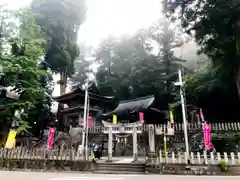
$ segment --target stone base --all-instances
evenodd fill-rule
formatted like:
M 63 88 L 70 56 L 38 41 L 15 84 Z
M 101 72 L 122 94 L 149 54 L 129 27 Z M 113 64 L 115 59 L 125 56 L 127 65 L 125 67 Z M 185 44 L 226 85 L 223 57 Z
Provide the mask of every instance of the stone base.
M 112 154 L 108 154 L 108 158 L 107 162 L 112 162 Z
M 138 158 L 137 154 L 133 154 L 133 162 L 137 162 L 138 160 Z
M 157 158 L 157 156 L 156 152 L 149 152 L 147 158 L 148 156 L 147 160 L 147 164 L 150 163 L 156 162 Z

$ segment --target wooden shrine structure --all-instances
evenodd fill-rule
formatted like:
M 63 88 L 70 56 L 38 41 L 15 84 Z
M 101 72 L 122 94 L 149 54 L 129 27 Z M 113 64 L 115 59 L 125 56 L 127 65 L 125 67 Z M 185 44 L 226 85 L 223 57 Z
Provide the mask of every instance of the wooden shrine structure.
M 83 127 L 84 102 L 85 98 L 85 90 L 80 87 L 76 87 L 70 92 L 63 95 L 57 97 L 53 97 L 53 99 L 59 103 L 64 105 L 63 108 L 59 109 L 58 112 L 58 123 L 57 128 L 58 126 L 59 130 L 64 130 L 64 128 L 72 127 L 74 128 L 79 127 Z M 102 96 L 99 92 L 94 83 L 88 87 L 90 103 L 89 106 L 89 116 L 92 116 L 91 127 L 101 126 L 101 122 L 100 115 L 104 112 L 109 111 L 115 108 L 116 104 L 116 100 L 115 97 L 109 96 Z
M 113 97 L 102 96 L 93 85 L 89 90 L 90 106 L 90 114 L 93 118 L 91 126 L 88 129 L 88 141 L 90 145 L 93 141 L 101 143 L 104 150 L 103 155 L 107 155 L 110 162 L 113 156 L 128 156 L 132 155 L 134 161 L 138 159 L 138 156 L 144 156 L 149 152 L 155 152 L 163 148 L 163 136 L 167 136 L 167 146 L 168 152 L 174 152 L 185 151 L 183 131 L 184 127 L 182 123 L 177 123 L 171 124 L 166 120 L 165 113 L 157 108 L 155 96 L 148 96 L 126 101 L 120 101 L 118 105 L 116 105 L 117 100 Z M 69 127 L 70 135 L 79 141 L 81 141 L 81 135 L 84 130 L 82 124 L 84 105 L 84 90 L 77 88 L 71 92 L 59 97 L 53 98 L 60 103 L 66 104 L 65 108 L 59 111 L 60 116 L 63 120 L 61 124 L 65 127 Z M 210 123 L 212 132 L 215 133 L 232 132 L 236 132 L 240 131 L 240 123 Z M 193 140 L 196 135 L 202 135 L 203 131 L 201 122 L 192 122 L 187 124 L 189 139 L 189 143 L 192 144 Z M 140 123 L 139 114 L 140 112 L 144 114 L 144 121 Z M 113 116 L 118 117 L 114 123 Z M 107 142 L 107 146 L 103 144 Z M 192 148 L 191 151 L 195 151 Z M 75 136 L 77 134 L 80 136 Z
M 155 101 L 155 97 L 153 96 L 145 96 L 147 97 L 143 97 L 127 101 L 124 101 L 120 102 L 116 109 L 111 112 L 104 114 L 103 115 L 103 116 L 108 117 L 116 116 L 115 117 L 119 119 L 114 120 L 117 122 L 110 123 L 104 122 L 104 127 L 108 127 L 108 135 L 109 139 L 108 146 L 108 157 L 109 161 L 111 161 L 112 153 L 112 138 L 113 134 L 118 138 L 124 137 L 124 134 L 128 136 L 128 135 L 132 135 L 132 143 L 133 157 L 133 161 L 137 161 L 138 157 L 138 141 L 137 134 L 141 134 L 143 132 L 138 130 L 146 121 L 146 117 L 149 118 L 149 113 L 153 113 L 155 116 L 159 115 L 160 111 L 154 108 L 153 107 Z M 155 152 L 155 148 L 154 129 L 150 128 L 148 133 L 149 141 L 149 147 L 151 152 Z M 140 112 L 142 115 L 141 119 L 140 117 Z M 114 128 L 114 132 L 112 132 L 113 130 Z M 124 130 L 127 129 L 128 131 Z
M 59 106 L 57 116 L 57 121 L 55 124 L 57 131 L 57 137 L 55 138 L 55 142 L 58 146 L 62 146 L 63 143 L 68 148 L 73 145 L 79 146 L 81 143 L 82 129 L 84 126 L 84 113 L 85 91 L 82 87 L 76 87 L 71 91 L 65 94 L 57 97 L 52 98 L 59 103 Z M 110 111 L 116 107 L 117 101 L 115 97 L 109 96 L 105 96 L 101 95 L 94 83 L 88 86 L 89 112 L 89 116 L 91 116 L 91 120 L 90 125 L 92 127 L 101 127 L 102 123 L 101 114 L 104 112 Z M 69 134 L 71 137 L 70 139 Z
M 118 124 L 114 124 L 106 122 L 103 121 L 104 127 L 108 128 L 108 132 L 107 130 L 108 136 L 108 161 L 112 161 L 112 151 L 113 149 L 112 144 L 113 134 L 118 134 L 122 133 L 126 134 L 132 134 L 132 138 L 133 154 L 133 161 L 137 161 L 138 159 L 138 150 L 137 133 L 141 133 L 141 131 L 138 131 L 137 127 L 138 128 L 142 126 L 142 122 L 140 121 L 136 121 L 138 122 L 124 124 L 120 123 Z M 124 128 L 130 128 L 130 131 L 124 131 Z M 106 133 L 105 131 L 104 133 Z

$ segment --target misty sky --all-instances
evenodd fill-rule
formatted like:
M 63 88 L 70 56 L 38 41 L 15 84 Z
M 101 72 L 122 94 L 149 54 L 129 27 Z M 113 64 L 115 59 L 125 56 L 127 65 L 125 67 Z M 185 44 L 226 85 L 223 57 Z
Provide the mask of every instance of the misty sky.
M 156 22 L 161 16 L 161 5 L 159 0 L 87 0 L 87 18 L 83 25 L 80 28 L 78 41 L 82 42 L 88 46 L 97 46 L 101 39 L 111 35 L 119 36 L 125 34 L 132 34 L 140 28 L 147 27 L 154 22 Z M 16 9 L 26 6 L 32 1 L 30 0 L 0 0 L 0 4 L 7 4 L 9 8 Z M 190 45 L 186 44 L 183 50 L 183 54 L 195 54 L 196 48 L 194 41 Z M 59 95 L 59 88 L 57 85 L 53 94 L 55 96 Z M 180 50 L 177 51 L 177 56 L 180 56 Z

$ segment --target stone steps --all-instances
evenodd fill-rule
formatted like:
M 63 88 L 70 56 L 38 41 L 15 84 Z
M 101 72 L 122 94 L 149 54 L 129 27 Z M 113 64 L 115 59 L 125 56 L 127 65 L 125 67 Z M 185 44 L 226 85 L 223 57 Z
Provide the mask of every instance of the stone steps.
M 117 174 L 138 174 L 145 173 L 145 164 L 141 164 L 127 163 L 96 163 L 95 169 L 94 169 L 93 173 L 100 173 Z

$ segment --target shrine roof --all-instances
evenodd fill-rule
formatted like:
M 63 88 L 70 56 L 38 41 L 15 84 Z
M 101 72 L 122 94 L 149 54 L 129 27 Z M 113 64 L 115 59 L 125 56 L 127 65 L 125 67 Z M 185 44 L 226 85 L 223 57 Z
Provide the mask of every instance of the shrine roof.
M 83 88 L 79 87 L 75 87 L 72 91 L 60 96 L 54 97 L 52 98 L 56 101 L 62 103 L 66 103 L 70 101 L 73 101 L 80 100 L 81 97 L 85 97 L 85 90 Z M 89 92 L 88 93 L 90 97 L 90 99 L 93 99 L 103 101 L 110 101 L 115 100 L 115 97 L 113 96 L 103 96 L 98 94 L 100 94 L 96 88 L 96 86 L 94 85 L 90 85 L 90 87 L 88 87 Z
M 131 100 L 125 101 L 120 101 L 120 102 L 116 109 L 111 112 L 104 114 L 103 115 L 103 116 L 107 116 L 112 115 L 114 114 L 118 116 L 124 114 L 129 114 L 137 112 L 144 111 L 151 107 L 153 104 L 155 100 L 155 98 L 152 94 L 152 96 L 147 96 Z
M 19 95 L 10 91 L 7 91 L 6 93 L 6 97 L 14 100 L 19 100 Z
M 80 106 L 69 107 L 71 108 L 66 108 L 62 110 L 60 111 L 64 113 L 76 112 L 81 109 L 84 109 L 84 106 L 82 105 L 78 105 Z M 90 111 L 101 112 L 102 110 L 98 108 L 93 107 L 89 107 L 91 108 L 89 109 Z
M 0 87 L 1 92 L 3 90 L 4 90 L 6 94 L 5 93 L 6 98 L 8 98 L 14 100 L 19 100 L 20 95 L 17 93 L 11 92 L 8 88 L 1 86 Z
M 17 137 L 19 137 L 23 138 L 21 137 L 26 138 L 33 138 L 36 139 L 34 138 L 38 139 L 35 137 L 34 136 L 32 133 L 25 131 L 22 132 L 19 132 L 17 135 Z

